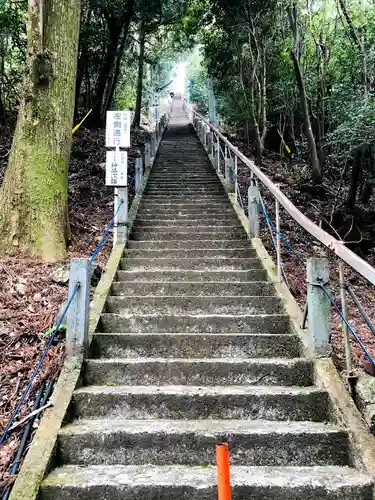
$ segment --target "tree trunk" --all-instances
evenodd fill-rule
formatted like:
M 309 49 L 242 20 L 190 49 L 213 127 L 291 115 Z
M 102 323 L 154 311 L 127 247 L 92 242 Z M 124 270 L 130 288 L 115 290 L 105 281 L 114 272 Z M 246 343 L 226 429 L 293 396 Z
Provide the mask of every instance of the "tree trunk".
M 103 114 L 102 107 L 107 81 L 111 73 L 116 57 L 118 49 L 120 35 L 122 30 L 117 27 L 111 30 L 110 34 L 110 38 L 108 41 L 106 52 L 106 56 L 100 72 L 96 88 L 94 102 L 97 103 L 90 119 L 96 123 L 94 124 L 101 125 L 103 122 Z
M 123 35 L 117 57 L 116 64 L 111 80 L 109 83 L 109 87 L 106 93 L 106 100 L 104 106 L 104 110 L 105 112 L 109 109 L 112 104 L 114 94 L 119 77 L 120 73 L 121 65 L 122 58 L 124 53 L 127 36 L 127 29 L 123 34 Z
M 297 10 L 296 5 L 292 7 L 288 7 L 288 13 L 293 34 L 294 45 L 291 52 L 297 84 L 299 90 L 301 109 L 303 115 L 305 134 L 307 139 L 310 155 L 312 171 L 312 175 L 314 182 L 321 182 L 322 178 L 322 174 L 318 157 L 316 144 L 311 124 L 309 109 L 304 80 L 299 60 L 299 36 L 297 14 Z
M 106 16 L 108 24 L 109 34 L 109 39 L 107 45 L 105 58 L 99 76 L 96 88 L 94 101 L 96 104 L 92 114 L 91 115 L 91 120 L 98 125 L 102 124 L 104 120 L 106 111 L 105 106 L 105 91 L 107 87 L 107 84 L 113 70 L 119 48 L 121 33 L 126 36 L 128 32 L 130 24 L 134 11 L 135 0 L 126 0 L 126 7 L 119 18 L 109 16 L 108 11 Z
M 346 207 L 353 210 L 356 202 L 358 187 L 360 176 L 362 169 L 362 150 L 358 149 L 355 153 L 353 160 L 352 170 L 351 175 L 351 180 L 346 202 Z
M 138 65 L 138 70 L 137 91 L 135 113 L 133 123 L 133 127 L 140 127 L 141 115 L 142 100 L 143 88 L 143 80 L 144 64 L 145 42 L 145 37 L 146 35 L 144 22 L 142 21 L 140 29 L 140 38 L 139 36 L 140 51 Z
M 11 154 L 0 193 L 0 230 L 1 236 L 0 253 L 23 253 L 49 261 L 55 261 L 66 256 L 66 237 L 68 233 L 67 209 L 68 197 L 68 163 L 71 146 L 71 134 L 73 118 L 81 0 L 29 0 L 28 39 L 28 54 L 27 67 L 24 80 L 24 87 Z

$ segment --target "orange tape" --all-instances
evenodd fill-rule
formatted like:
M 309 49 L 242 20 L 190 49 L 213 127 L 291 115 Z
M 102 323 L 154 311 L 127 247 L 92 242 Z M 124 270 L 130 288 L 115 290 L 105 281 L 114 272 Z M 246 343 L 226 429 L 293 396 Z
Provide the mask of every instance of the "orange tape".
M 216 444 L 216 460 L 217 464 L 218 486 L 218 500 L 231 500 L 230 474 L 229 457 L 229 448 L 228 444 L 224 443 Z

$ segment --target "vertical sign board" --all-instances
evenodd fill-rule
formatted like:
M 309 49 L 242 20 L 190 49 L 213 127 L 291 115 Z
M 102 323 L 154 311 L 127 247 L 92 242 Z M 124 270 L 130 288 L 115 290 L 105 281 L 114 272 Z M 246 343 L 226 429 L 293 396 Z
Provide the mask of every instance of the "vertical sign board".
M 131 116 L 131 111 L 127 110 L 127 111 L 107 111 L 106 136 L 106 147 L 115 147 L 130 148 L 130 138 Z
M 106 136 L 106 147 L 111 148 L 116 148 L 115 151 L 107 151 L 106 166 L 106 185 L 117 187 L 127 187 L 127 161 L 128 157 L 127 152 L 119 150 L 121 148 L 130 148 L 131 111 L 127 110 L 127 111 L 107 111 Z
M 123 187 L 127 186 L 127 151 L 117 151 L 107 151 L 106 164 L 106 186 Z

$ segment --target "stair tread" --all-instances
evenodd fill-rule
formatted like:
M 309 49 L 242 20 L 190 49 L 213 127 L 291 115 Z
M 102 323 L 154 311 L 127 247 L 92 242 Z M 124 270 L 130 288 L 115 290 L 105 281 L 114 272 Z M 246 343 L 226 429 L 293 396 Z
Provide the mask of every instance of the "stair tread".
M 121 385 L 115 386 L 95 385 L 81 387 L 75 390 L 75 394 L 91 394 L 95 393 L 110 394 L 153 394 L 160 393 L 173 395 L 174 394 L 181 394 L 194 396 L 213 395 L 282 395 L 321 394 L 326 392 L 317 386 L 290 386 L 242 385 L 199 386 L 189 385 L 162 385 L 158 386 L 152 385 Z
M 44 480 L 43 486 L 55 487 L 57 485 L 64 487 L 78 484 L 82 487 L 106 484 L 120 486 L 172 486 L 177 485 L 201 489 L 207 487 L 214 487 L 217 483 L 217 472 L 216 467 L 212 466 L 197 467 L 176 465 L 170 466 L 161 466 L 141 465 L 131 466 L 121 465 L 80 467 L 82 466 L 67 465 L 56 469 Z M 345 466 L 284 467 L 259 467 L 231 466 L 231 486 L 252 486 L 263 485 L 281 487 L 297 488 L 303 485 L 326 488 L 330 490 L 339 489 L 345 486 L 370 485 L 374 482 L 370 475 Z
M 105 419 L 81 419 L 67 425 L 60 430 L 59 435 L 72 434 L 81 434 L 90 433 L 105 434 L 117 432 L 122 432 L 132 434 L 144 433 L 149 434 L 161 433 L 170 434 L 181 434 L 192 433 L 202 435 L 212 435 L 221 433 L 236 434 L 260 434 L 264 435 L 281 434 L 336 434 L 339 432 L 345 432 L 343 428 L 331 423 L 323 422 L 301 421 L 280 421 L 258 420 L 218 420 L 214 419 L 192 420 L 177 420 L 155 419 L 151 420 L 127 419 Z
M 292 367 L 296 365 L 306 364 L 310 364 L 313 362 L 306 358 L 284 358 L 280 357 L 274 358 L 251 358 L 247 357 L 225 358 L 174 358 L 152 357 L 144 357 L 140 358 L 98 358 L 100 359 L 90 358 L 86 360 L 87 363 L 99 365 L 109 365 L 114 364 L 121 365 L 154 364 L 158 363 L 169 364 L 178 363 L 176 364 L 192 365 L 193 363 L 211 365 L 216 364 L 226 365 L 245 364 L 249 367 L 253 365 L 272 366 L 276 365 L 286 367 Z

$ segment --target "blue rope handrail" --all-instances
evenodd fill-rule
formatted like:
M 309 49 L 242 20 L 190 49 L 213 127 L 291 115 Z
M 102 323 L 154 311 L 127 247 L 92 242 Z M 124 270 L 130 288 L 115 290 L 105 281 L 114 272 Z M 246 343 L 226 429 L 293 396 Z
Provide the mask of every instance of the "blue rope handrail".
M 375 366 L 375 359 L 371 355 L 355 331 L 348 322 L 343 313 L 338 306 L 333 297 L 328 291 L 322 282 L 318 282 L 316 285 L 320 287 L 329 299 L 331 304 L 339 315 L 341 319 L 347 327 L 362 350 L 371 363 Z M 262 213 L 274 231 L 278 234 L 285 244 L 292 252 L 295 257 L 299 260 L 304 262 L 304 260 L 293 247 L 289 241 L 285 238 L 281 232 L 279 232 L 264 207 Z
M 358 344 L 362 349 L 366 356 L 374 367 L 375 365 L 375 361 L 355 331 L 351 326 L 338 306 L 334 298 L 325 287 L 324 283 L 319 280 L 318 281 L 315 286 L 319 286 L 325 294 L 330 301 L 331 304 L 339 315 L 341 319 L 347 327 L 355 339 Z
M 0 446 L 3 444 L 15 419 L 17 416 L 21 407 L 25 401 L 30 391 L 34 381 L 39 372 L 51 346 L 59 330 L 76 294 L 81 284 L 78 281 L 68 299 L 68 301 L 61 315 L 60 316 L 56 327 L 51 334 L 40 358 L 36 365 L 32 374 L 29 379 L 28 383 L 11 415 L 9 420 L 0 438 Z M 98 254 L 108 236 L 110 230 L 114 224 L 118 213 L 124 201 L 121 201 L 97 246 L 92 255 L 89 261 L 91 265 Z

